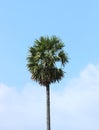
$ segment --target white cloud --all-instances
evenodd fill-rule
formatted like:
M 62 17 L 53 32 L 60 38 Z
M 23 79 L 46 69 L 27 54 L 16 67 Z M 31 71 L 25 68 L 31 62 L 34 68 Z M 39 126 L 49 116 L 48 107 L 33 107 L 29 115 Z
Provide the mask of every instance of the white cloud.
M 76 78 L 71 80 L 70 81 L 66 87 L 60 92 L 61 91 L 55 91 L 51 90 L 51 113 L 52 129 L 56 130 L 60 129 L 64 130 L 68 129 L 69 130 L 98 130 L 99 128 L 98 122 L 99 118 L 99 65 L 94 65 L 90 64 L 80 73 L 79 77 Z M 41 130 L 46 129 L 46 105 L 45 92 L 45 88 L 36 86 L 28 85 L 20 92 L 15 88 L 12 88 L 7 86 L 3 84 L 0 84 L 0 129 L 3 130 L 33 130 Z
M 23 92 L 18 92 L 15 88 L 11 88 L 1 84 L 0 87 L 0 120 L 0 130 L 2 127 L 2 130 L 13 130 L 11 129 L 18 130 L 24 130 L 31 129 L 29 130 L 35 129 L 39 129 L 40 125 L 42 125 L 41 127 L 41 129 L 44 124 L 44 121 L 42 120 L 43 112 L 43 108 L 45 109 L 43 104 L 44 104 L 43 98 L 44 100 L 43 87 L 41 90 L 39 87 L 35 88 L 36 87 L 31 87 L 28 85 L 21 91 Z M 39 124 L 38 126 L 38 122 L 40 122 Z
M 74 130 L 88 130 L 86 129 L 93 130 L 98 130 L 99 128 L 98 122 L 99 118 L 99 65 L 89 65 L 81 72 L 79 77 L 71 80 L 68 84 L 63 92 L 56 95 L 56 92 L 53 97 L 55 98 L 54 101 L 57 104 L 53 104 L 53 108 L 54 106 L 57 108 L 55 108 L 58 112 L 56 113 L 59 113 L 61 118 L 59 119 L 58 119 L 58 115 L 56 115 L 56 120 L 57 118 L 58 120 L 58 124 L 62 124 L 60 128 L 62 128 L 63 123 L 64 123 L 64 125 L 63 129 Z M 57 121 L 55 122 L 57 123 Z M 55 125 L 57 126 L 57 124 Z M 62 121 L 63 119 L 63 122 Z

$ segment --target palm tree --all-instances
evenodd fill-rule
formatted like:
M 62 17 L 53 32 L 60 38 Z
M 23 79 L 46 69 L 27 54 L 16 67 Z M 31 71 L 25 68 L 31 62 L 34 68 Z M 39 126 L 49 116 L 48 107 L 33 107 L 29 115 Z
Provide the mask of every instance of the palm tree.
M 49 37 L 43 37 L 41 36 L 38 41 L 37 39 L 36 39 L 33 46 L 29 48 L 29 54 L 27 58 L 28 64 L 27 63 L 28 70 L 29 70 L 31 74 L 31 78 L 35 81 L 39 83 L 41 85 L 45 86 L 46 88 L 47 112 L 47 130 L 48 130 L 52 129 L 50 127 L 50 84 L 52 83 L 59 82 L 62 78 L 64 76 L 64 72 L 62 67 L 68 62 L 68 56 L 63 50 L 64 44 L 59 38 L 55 36 Z

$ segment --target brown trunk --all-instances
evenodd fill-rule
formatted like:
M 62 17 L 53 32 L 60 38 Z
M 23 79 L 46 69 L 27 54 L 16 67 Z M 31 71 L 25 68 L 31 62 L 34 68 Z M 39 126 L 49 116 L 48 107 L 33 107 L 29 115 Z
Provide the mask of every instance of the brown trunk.
M 47 106 L 46 105 L 47 109 L 47 130 L 51 130 L 50 127 L 50 86 L 48 86 L 50 85 L 46 86 L 46 104 Z

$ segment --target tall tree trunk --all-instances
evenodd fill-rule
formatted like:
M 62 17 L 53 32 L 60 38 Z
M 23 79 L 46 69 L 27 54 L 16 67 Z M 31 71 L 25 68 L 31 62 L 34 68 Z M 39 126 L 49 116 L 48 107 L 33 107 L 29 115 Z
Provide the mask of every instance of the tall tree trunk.
M 47 109 L 47 130 L 51 130 L 50 127 L 50 86 L 48 86 L 50 85 L 46 86 L 46 104 L 47 106 L 46 105 Z

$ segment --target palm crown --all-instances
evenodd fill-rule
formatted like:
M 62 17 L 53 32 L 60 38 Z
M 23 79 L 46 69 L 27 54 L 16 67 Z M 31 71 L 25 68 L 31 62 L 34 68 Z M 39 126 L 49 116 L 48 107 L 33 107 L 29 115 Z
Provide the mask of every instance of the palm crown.
M 68 62 L 68 58 L 66 53 L 63 50 L 64 45 L 62 41 L 58 38 L 55 36 L 50 37 L 52 38 L 46 37 L 40 37 L 40 39 L 39 40 L 35 40 L 34 44 L 33 46 L 29 48 L 29 54 L 27 58 L 28 62 L 27 66 L 32 75 L 31 78 L 36 81 L 40 84 L 44 86 L 48 86 L 48 85 L 57 81 L 60 81 L 63 76 L 64 76 L 64 72 L 61 67 L 62 66 L 63 66 Z M 61 65 L 60 67 L 57 66 L 60 61 Z

